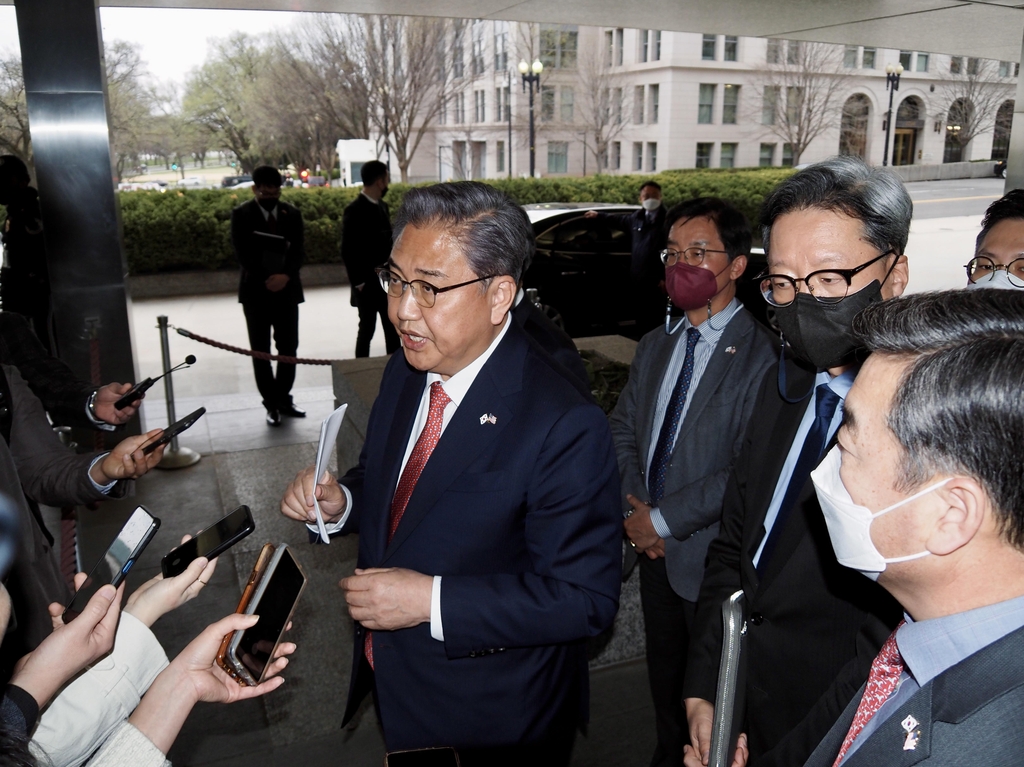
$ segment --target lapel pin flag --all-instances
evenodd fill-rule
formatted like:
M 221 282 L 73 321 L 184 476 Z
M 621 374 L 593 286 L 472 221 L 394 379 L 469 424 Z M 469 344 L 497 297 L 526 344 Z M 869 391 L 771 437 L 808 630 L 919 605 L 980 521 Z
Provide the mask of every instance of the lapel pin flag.
M 495 415 L 487 413 L 480 416 L 480 425 L 489 424 L 496 425 L 497 419 Z
M 730 354 L 735 354 L 737 350 L 735 346 L 729 346 L 725 348 L 725 353 Z

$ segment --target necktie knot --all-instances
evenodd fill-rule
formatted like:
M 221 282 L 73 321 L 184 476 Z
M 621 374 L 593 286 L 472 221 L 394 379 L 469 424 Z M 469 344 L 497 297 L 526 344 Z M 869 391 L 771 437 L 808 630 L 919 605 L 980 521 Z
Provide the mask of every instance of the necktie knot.
M 431 384 L 428 420 L 439 410 L 442 414 L 447 405 L 451 402 L 443 387 L 442 382 L 438 381 Z
M 816 397 L 815 410 L 816 418 L 826 419 L 830 422 L 835 413 L 836 409 L 841 398 L 829 387 L 827 383 L 823 383 L 818 386 L 816 390 Z

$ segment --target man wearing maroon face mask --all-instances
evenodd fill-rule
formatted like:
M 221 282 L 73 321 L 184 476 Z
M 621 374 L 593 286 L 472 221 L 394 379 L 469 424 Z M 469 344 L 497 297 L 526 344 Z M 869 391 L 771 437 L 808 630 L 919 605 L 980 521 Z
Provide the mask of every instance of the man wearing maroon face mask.
M 649 680 L 655 707 L 658 744 L 650 765 L 680 765 L 684 744 L 690 742 L 681 694 L 689 636 L 709 543 L 717 536 L 729 465 L 739 450 L 761 378 L 774 361 L 776 340 L 736 299 L 736 282 L 745 271 L 752 233 L 743 214 L 719 198 L 699 198 L 674 207 L 666 216 L 667 249 L 662 252 L 666 287 L 672 304 L 686 313 L 645 335 L 637 347 L 628 382 L 610 418 L 624 495 L 626 538 L 639 556 L 641 592 L 645 621 Z

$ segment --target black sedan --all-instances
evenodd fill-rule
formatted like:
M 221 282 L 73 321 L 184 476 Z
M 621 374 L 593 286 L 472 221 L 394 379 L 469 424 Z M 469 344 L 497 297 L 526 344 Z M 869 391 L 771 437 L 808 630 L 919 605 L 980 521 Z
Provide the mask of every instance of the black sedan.
M 583 217 L 588 210 L 598 210 L 604 213 L 628 213 L 639 207 L 596 203 L 553 203 L 524 206 L 534 228 L 537 250 L 535 258 L 525 275 L 525 288 L 537 290 L 540 302 L 548 316 L 574 337 L 609 333 L 631 335 L 634 323 L 628 297 L 631 253 L 630 233 L 611 226 L 607 220 Z M 766 321 L 767 304 L 759 294 L 753 278 L 764 270 L 765 262 L 760 249 L 755 249 L 739 288 L 739 297 L 760 320 Z

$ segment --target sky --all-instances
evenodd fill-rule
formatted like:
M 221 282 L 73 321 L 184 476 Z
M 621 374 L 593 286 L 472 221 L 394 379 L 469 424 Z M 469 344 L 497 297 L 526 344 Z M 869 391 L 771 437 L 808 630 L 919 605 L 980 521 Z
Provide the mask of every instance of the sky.
M 140 44 L 142 57 L 151 75 L 160 81 L 183 83 L 188 72 L 202 64 L 205 59 L 209 39 L 226 37 L 237 30 L 257 34 L 290 27 L 303 14 L 290 12 L 185 9 L 118 8 L 103 7 L 100 11 L 104 42 L 118 39 Z M 0 54 L 20 51 L 17 33 L 15 10 L 13 6 L 0 6 Z

